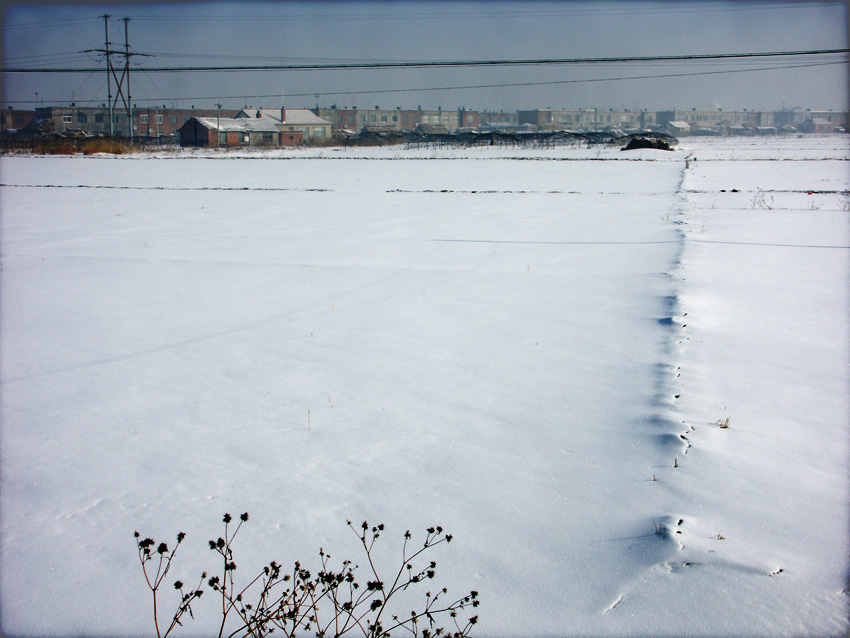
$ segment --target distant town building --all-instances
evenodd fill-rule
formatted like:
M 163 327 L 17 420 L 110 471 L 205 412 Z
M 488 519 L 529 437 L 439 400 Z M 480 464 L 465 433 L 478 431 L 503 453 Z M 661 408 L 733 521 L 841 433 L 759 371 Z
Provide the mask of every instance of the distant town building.
M 317 109 L 317 116 L 330 122 L 333 130 L 347 131 L 352 133 L 356 132 L 357 122 L 357 112 L 356 108 L 347 108 L 339 109 L 334 106 L 329 108 L 321 108 Z
M 394 109 L 381 109 L 377 106 L 373 109 L 339 109 L 335 107 L 318 109 L 319 115 L 332 123 L 334 129 L 342 129 L 358 133 L 365 128 L 369 131 L 412 131 L 422 124 L 444 126 L 448 132 L 454 132 L 460 127 L 462 113 L 467 113 L 467 120 L 474 122 L 471 126 L 477 127 L 479 121 L 476 112 L 459 110 L 443 110 L 439 108 L 435 110 L 405 110 L 398 107 Z
M 525 111 L 518 111 L 518 121 L 519 125 L 530 124 L 537 125 L 540 130 L 573 130 L 580 131 L 589 130 L 622 129 L 632 130 L 645 128 L 655 123 L 654 115 L 651 119 L 646 111 L 621 111 L 579 108 L 581 109 L 537 109 Z
M 792 107 L 773 112 L 773 122 L 775 126 L 780 127 L 787 125 L 794 125 L 806 119 L 806 115 L 801 107 Z
M 35 111 L 17 110 L 10 107 L 6 110 L 1 112 L 0 123 L 0 132 L 13 131 L 21 130 L 29 124 L 36 116 Z
M 496 125 L 505 125 L 505 127 L 516 127 L 520 125 L 518 112 L 492 111 L 486 110 L 479 112 L 480 122 L 480 126 L 488 126 L 491 128 L 503 128 Z
M 460 128 L 471 129 L 477 129 L 481 124 L 481 115 L 476 111 L 471 110 L 464 108 L 460 108 L 458 114 L 458 123 Z
M 178 133 L 190 119 L 216 118 L 223 119 L 259 120 L 274 126 L 277 132 L 300 133 L 300 137 L 276 138 L 274 146 L 330 139 L 334 130 L 356 135 L 362 131 L 381 132 L 425 130 L 422 126 L 453 133 L 459 130 L 528 132 L 535 131 L 604 131 L 679 130 L 678 135 L 737 135 L 785 133 L 800 131 L 822 132 L 847 130 L 847 112 L 793 107 L 774 111 L 736 110 L 671 110 L 661 111 L 582 108 L 574 109 L 537 109 L 514 111 L 477 111 L 463 107 L 456 109 L 393 109 L 345 107 L 306 109 L 267 108 L 221 109 L 181 109 L 156 106 L 133 107 L 131 122 L 125 110 L 113 110 L 111 120 L 107 106 L 79 107 L 72 103 L 68 106 L 48 106 L 29 111 L 8 108 L 0 113 L 0 132 L 7 136 L 20 129 L 25 134 L 54 133 L 72 135 L 111 135 L 141 139 L 164 138 L 177 139 Z M 220 133 L 236 132 L 235 127 L 228 131 L 222 123 Z
M 72 133 L 80 131 L 88 135 L 113 135 L 126 137 L 130 136 L 129 122 L 127 112 L 123 110 L 113 110 L 111 127 L 108 107 L 80 107 L 72 106 L 50 106 L 35 109 L 35 118 L 51 122 L 52 131 L 58 133 Z M 216 117 L 219 113 L 223 117 L 233 117 L 238 111 L 234 110 L 200 109 L 172 109 L 164 107 L 140 107 L 132 110 L 132 137 L 146 138 L 175 136 L 184 123 L 193 117 Z
M 748 127 L 769 126 L 773 124 L 774 118 L 772 112 L 763 112 L 744 109 L 740 111 L 728 111 L 720 109 L 712 110 L 698 110 L 694 108 L 690 110 L 661 111 L 657 112 L 656 124 L 664 128 L 671 121 L 687 122 L 692 128 L 733 127 Z

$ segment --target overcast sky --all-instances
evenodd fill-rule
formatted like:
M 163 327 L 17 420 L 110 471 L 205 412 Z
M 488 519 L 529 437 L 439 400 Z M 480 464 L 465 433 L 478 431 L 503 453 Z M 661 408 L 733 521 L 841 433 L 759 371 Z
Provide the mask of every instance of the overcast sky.
M 131 100 L 140 107 L 157 105 L 212 108 L 218 101 L 228 108 L 269 107 L 356 106 L 360 108 L 469 108 L 478 110 L 559 108 L 776 110 L 785 107 L 848 109 L 848 56 L 838 55 L 721 61 L 597 64 L 451 69 L 155 73 L 144 71 L 154 67 L 392 61 L 481 60 L 646 56 L 791 51 L 848 48 L 848 9 L 845 2 L 709 1 L 669 2 L 257 2 L 69 3 L 4 2 L 2 24 L 4 68 L 83 68 L 103 71 L 71 74 L 4 74 L 3 106 L 30 109 L 37 105 L 96 105 L 107 101 L 105 62 L 101 54 L 80 52 L 105 46 L 104 15 L 108 13 L 111 45 L 124 50 L 124 18 L 128 18 L 130 51 L 156 57 L 132 57 Z

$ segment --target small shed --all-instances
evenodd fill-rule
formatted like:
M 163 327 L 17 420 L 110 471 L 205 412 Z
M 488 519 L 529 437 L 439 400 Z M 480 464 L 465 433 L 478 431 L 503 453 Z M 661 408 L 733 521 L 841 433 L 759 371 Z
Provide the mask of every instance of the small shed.
M 835 131 L 835 124 L 824 118 L 813 118 L 811 119 L 807 119 L 797 124 L 798 130 L 804 133 L 831 133 Z
M 304 139 L 330 139 L 332 126 L 331 122 L 319 117 L 309 109 L 288 109 L 283 107 L 279 109 L 244 109 L 237 114 L 235 118 L 242 119 L 266 120 L 275 124 L 281 132 L 300 131 Z
M 689 135 L 691 131 L 691 127 L 689 123 L 684 121 L 675 121 L 675 120 L 667 123 L 665 128 L 670 131 L 672 135 L 677 136 L 675 137 Z
M 299 131 L 282 131 L 272 122 L 267 119 L 192 117 L 179 129 L 180 143 L 183 147 L 260 147 L 296 146 L 303 142 L 303 134 Z

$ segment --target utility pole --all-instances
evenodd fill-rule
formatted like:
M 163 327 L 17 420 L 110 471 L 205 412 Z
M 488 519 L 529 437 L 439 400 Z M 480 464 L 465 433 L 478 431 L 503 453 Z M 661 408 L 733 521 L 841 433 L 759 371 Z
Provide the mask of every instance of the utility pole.
M 123 18 L 125 34 L 125 47 L 123 53 L 110 48 L 108 26 L 109 14 L 105 14 L 101 17 L 104 19 L 106 41 L 104 48 L 83 51 L 85 53 L 94 52 L 103 53 L 106 59 L 109 127 L 110 135 L 114 136 L 114 111 L 120 97 L 128 118 L 128 133 L 132 143 L 133 136 L 132 106 L 130 92 L 130 58 L 134 56 L 152 57 L 148 54 L 130 53 L 128 37 L 128 24 L 131 18 Z M 112 55 L 120 55 L 124 57 L 124 64 L 120 79 L 112 62 Z M 113 79 L 116 85 L 116 94 L 114 100 L 112 96 L 111 85 Z
M 216 148 L 220 147 L 219 146 L 220 138 L 220 115 L 222 106 L 219 102 L 216 106 L 217 106 L 217 114 L 216 137 Z
M 126 106 L 128 115 L 128 125 L 130 144 L 133 142 L 133 129 L 132 106 L 130 91 L 130 79 L 129 66 L 130 56 L 128 40 L 128 24 L 131 18 L 123 17 L 125 37 L 125 51 L 124 55 L 125 59 L 124 74 L 126 74 L 127 88 Z
M 110 137 L 114 136 L 113 110 L 112 103 L 111 83 L 110 72 L 111 72 L 110 45 L 108 31 L 108 20 L 111 16 L 109 14 L 105 14 L 101 17 L 104 19 L 105 31 L 105 46 L 104 51 L 106 59 L 108 98 L 108 103 L 107 101 L 108 111 Z

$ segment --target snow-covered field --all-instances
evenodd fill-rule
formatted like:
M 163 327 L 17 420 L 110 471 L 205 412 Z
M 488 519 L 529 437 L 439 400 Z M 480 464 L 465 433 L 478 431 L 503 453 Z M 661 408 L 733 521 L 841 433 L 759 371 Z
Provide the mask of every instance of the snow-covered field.
M 252 514 L 237 542 L 238 576 L 246 578 L 272 559 L 316 568 L 320 545 L 336 557 L 362 559 L 345 519 L 386 524 L 380 556 L 396 557 L 404 531 L 440 524 L 456 538 L 434 550 L 438 584 L 458 595 L 475 588 L 482 599 L 475 636 L 612 635 L 841 635 L 848 631 L 850 306 L 850 147 L 846 137 L 684 139 L 676 151 L 333 149 L 234 155 L 204 153 L 139 157 L 3 157 L 0 161 L 0 605 L 4 633 L 25 636 L 152 636 L 150 599 L 136 555 L 133 531 L 165 541 L 188 534 L 170 575 L 189 583 L 216 566 L 206 540 L 220 536 L 223 512 Z M 208 635 L 217 621 L 215 599 L 204 597 L 177 636 Z

